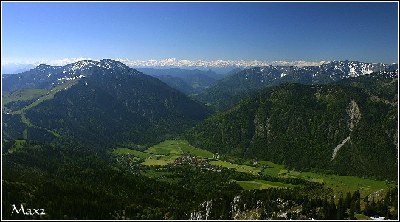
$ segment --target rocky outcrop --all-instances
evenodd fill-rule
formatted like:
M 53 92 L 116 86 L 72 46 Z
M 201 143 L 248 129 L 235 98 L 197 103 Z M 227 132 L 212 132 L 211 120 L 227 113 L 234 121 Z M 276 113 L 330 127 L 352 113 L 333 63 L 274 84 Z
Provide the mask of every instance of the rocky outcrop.
M 351 100 L 349 107 L 347 110 L 349 117 L 348 128 L 349 126 L 350 133 L 342 142 L 335 147 L 332 155 L 331 162 L 336 157 L 337 153 L 342 147 L 347 142 L 350 140 L 350 135 L 353 130 L 357 125 L 359 122 L 361 118 L 361 113 L 357 103 L 356 104 L 355 100 Z

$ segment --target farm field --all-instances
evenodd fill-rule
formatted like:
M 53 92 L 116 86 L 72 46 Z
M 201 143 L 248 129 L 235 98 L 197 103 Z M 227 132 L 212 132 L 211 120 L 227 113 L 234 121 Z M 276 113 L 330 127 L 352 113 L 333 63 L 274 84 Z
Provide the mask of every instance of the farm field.
M 311 172 L 303 172 L 286 169 L 284 165 L 276 164 L 270 161 L 260 161 L 255 164 L 250 161 L 244 161 L 244 164 L 240 164 L 213 158 L 215 155 L 211 152 L 193 147 L 186 140 L 166 140 L 149 148 L 143 152 L 124 148 L 117 148 L 112 151 L 113 155 L 123 155 L 128 154 L 132 155 L 133 160 L 139 162 L 144 166 L 149 166 L 155 169 L 166 166 L 173 163 L 178 158 L 185 154 L 190 154 L 207 161 L 211 166 L 215 167 L 231 169 L 243 173 L 249 174 L 256 177 L 261 176 L 267 176 L 275 178 L 297 178 L 306 180 L 311 182 L 322 183 L 326 187 L 331 188 L 338 197 L 340 193 L 344 195 L 348 192 L 354 192 L 359 189 L 362 198 L 369 195 L 371 198 L 380 199 L 387 189 L 395 187 L 395 183 L 351 176 L 344 176 Z M 289 183 L 269 181 L 258 179 L 252 180 L 235 180 L 244 190 L 277 188 L 292 188 L 297 186 Z M 143 175 L 157 175 L 154 170 L 147 170 Z
M 261 170 L 257 168 L 246 165 L 235 164 L 233 163 L 228 162 L 219 160 L 215 161 L 210 161 L 211 166 L 212 165 L 219 166 L 227 168 L 234 169 L 239 172 L 243 172 L 253 174 L 258 175 L 259 172 L 261 172 Z
M 259 189 L 278 188 L 291 188 L 296 187 L 293 185 L 280 182 L 267 181 L 263 180 L 255 180 L 251 181 L 236 181 L 243 189 L 248 190 Z

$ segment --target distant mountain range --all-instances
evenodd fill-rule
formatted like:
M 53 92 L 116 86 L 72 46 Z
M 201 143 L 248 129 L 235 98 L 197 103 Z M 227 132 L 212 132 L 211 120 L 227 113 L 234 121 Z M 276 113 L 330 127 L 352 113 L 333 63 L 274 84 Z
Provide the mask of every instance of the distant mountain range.
M 136 69 L 144 73 L 155 77 L 166 83 L 173 88 L 177 89 L 184 93 L 188 95 L 193 94 L 199 93 L 208 88 L 212 85 L 217 82 L 217 80 L 221 79 L 225 76 L 218 74 L 211 70 L 205 71 L 197 69 L 192 70 L 176 68 L 165 69 L 143 68 L 138 68 Z
M 383 64 L 379 63 L 375 64 L 355 61 L 335 61 L 316 66 L 307 66 L 303 67 L 291 66 L 267 66 L 250 68 L 227 75 L 224 78 L 205 90 L 194 98 L 213 107 L 217 110 L 224 110 L 239 101 L 244 94 L 269 86 L 275 86 L 284 83 L 297 83 L 311 85 L 332 83 L 347 78 L 368 75 L 374 72 L 381 72 L 390 74 L 399 68 L 397 64 Z
M 166 69 L 171 68 L 194 69 L 206 70 L 211 69 L 219 74 L 223 74 L 235 68 L 246 68 L 264 66 L 272 65 L 285 66 L 297 66 L 301 67 L 306 66 L 317 66 L 327 62 L 325 61 L 273 61 L 251 60 L 200 60 L 202 59 L 194 60 L 170 58 L 157 60 L 153 59 L 147 60 L 136 60 L 123 58 L 119 58 L 114 61 L 119 61 L 133 68 L 147 68 Z M 28 70 L 40 64 L 48 64 L 54 66 L 62 66 L 84 60 L 94 60 L 89 58 L 63 58 L 65 59 L 51 60 L 43 60 L 39 62 L 35 62 L 29 61 L 17 63 L 13 62 L 3 62 L 2 67 L 2 74 L 13 74 Z
M 368 63 L 353 61 L 313 62 L 307 62 L 301 61 L 291 62 L 279 61 L 267 63 L 268 62 L 250 62 L 230 61 L 237 66 L 233 66 L 224 75 L 218 74 L 211 70 L 171 68 L 136 68 L 144 73 L 158 78 L 172 87 L 177 89 L 187 94 L 197 94 L 202 92 L 203 90 L 208 89 L 205 93 L 197 98 L 201 101 L 213 103 L 212 99 L 208 99 L 209 94 L 214 94 L 212 91 L 229 84 L 234 81 L 233 90 L 237 91 L 257 89 L 264 86 L 277 85 L 283 82 L 296 82 L 304 84 L 312 84 L 327 83 L 345 78 L 368 74 L 377 71 L 392 71 L 397 69 L 398 65 L 394 64 Z M 42 64 L 33 69 L 22 72 L 15 76 L 6 75 L 2 75 L 2 79 L 6 84 L 3 85 L 3 91 L 6 92 L 21 88 L 34 88 L 40 85 L 50 87 L 49 83 L 54 85 L 71 75 L 76 68 L 75 66 L 80 66 L 86 61 L 90 61 L 88 65 L 92 64 L 99 61 L 87 60 L 83 60 L 63 66 L 53 66 Z M 262 66 L 245 69 L 239 67 L 260 65 L 273 64 L 275 65 Z M 33 66 L 24 65 L 23 71 Z M 220 80 L 221 80 L 216 86 L 209 88 Z M 182 60 L 170 59 L 170 62 Z M 216 60 L 224 64 L 223 60 Z M 221 65 L 215 65 L 214 67 L 223 66 Z M 62 68 L 62 73 L 58 72 Z
M 288 65 L 301 67 L 306 66 L 317 66 L 326 63 L 326 61 L 274 61 L 252 60 L 221 60 L 223 59 L 215 60 L 193 60 L 170 58 L 165 59 L 157 60 L 143 60 L 121 59 L 117 59 L 120 61 L 130 66 L 135 67 L 176 67 L 183 68 L 187 67 L 198 68 L 233 68 L 246 68 L 264 66 L 270 65 L 279 66 L 283 65 L 288 67 Z
M 2 74 L 15 74 L 30 70 L 31 69 L 36 67 L 35 65 L 31 64 L 9 64 L 3 65 L 3 63 L 1 68 L 2 70 Z

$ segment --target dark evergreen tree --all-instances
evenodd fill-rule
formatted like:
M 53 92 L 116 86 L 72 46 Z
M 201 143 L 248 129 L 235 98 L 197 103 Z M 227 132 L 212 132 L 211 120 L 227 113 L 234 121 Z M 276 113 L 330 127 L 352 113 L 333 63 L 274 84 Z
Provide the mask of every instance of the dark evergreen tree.
M 352 203 L 351 203 L 349 211 L 349 219 L 351 220 L 355 219 L 355 206 L 354 202 Z
M 354 211 L 357 212 L 361 212 L 361 207 L 360 194 L 359 190 L 358 190 L 354 192 L 352 196 L 352 200 L 354 203 L 354 208 L 355 206 Z
M 343 197 L 341 194 L 338 201 L 337 210 L 337 215 L 336 219 L 339 220 L 341 220 L 345 218 L 345 208 L 344 204 Z
M 347 191 L 346 196 L 344 200 L 344 207 L 345 209 L 349 209 L 351 205 L 352 201 L 352 196 L 350 192 L 348 192 Z

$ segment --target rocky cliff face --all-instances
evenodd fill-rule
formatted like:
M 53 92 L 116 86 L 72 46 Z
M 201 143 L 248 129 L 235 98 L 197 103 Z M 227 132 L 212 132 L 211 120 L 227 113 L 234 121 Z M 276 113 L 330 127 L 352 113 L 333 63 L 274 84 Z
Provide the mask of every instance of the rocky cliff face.
M 348 127 L 350 132 L 351 133 L 355 127 L 356 127 L 359 122 L 361 118 L 361 113 L 359 108 L 356 102 L 352 99 L 347 110 L 349 117 Z M 331 161 L 335 159 L 337 153 L 340 149 L 344 145 L 350 140 L 350 133 L 343 141 L 334 148 L 332 156 Z
M 213 116 L 188 133 L 188 138 L 192 144 L 215 152 L 241 156 L 248 158 L 266 159 L 300 169 L 320 168 L 333 170 L 337 172 L 361 175 L 388 176 L 388 171 L 381 165 L 383 161 L 387 169 L 391 169 L 391 175 L 395 177 L 396 157 L 397 149 L 393 139 L 397 128 L 397 107 L 383 101 L 373 99 L 371 95 L 377 95 L 381 92 L 375 89 L 367 91 L 363 88 L 346 85 L 327 85 L 311 86 L 295 84 L 288 84 L 275 87 L 271 87 L 244 99 L 231 109 Z M 392 96 L 382 94 L 378 96 L 392 98 Z M 397 86 L 394 84 L 389 88 Z

